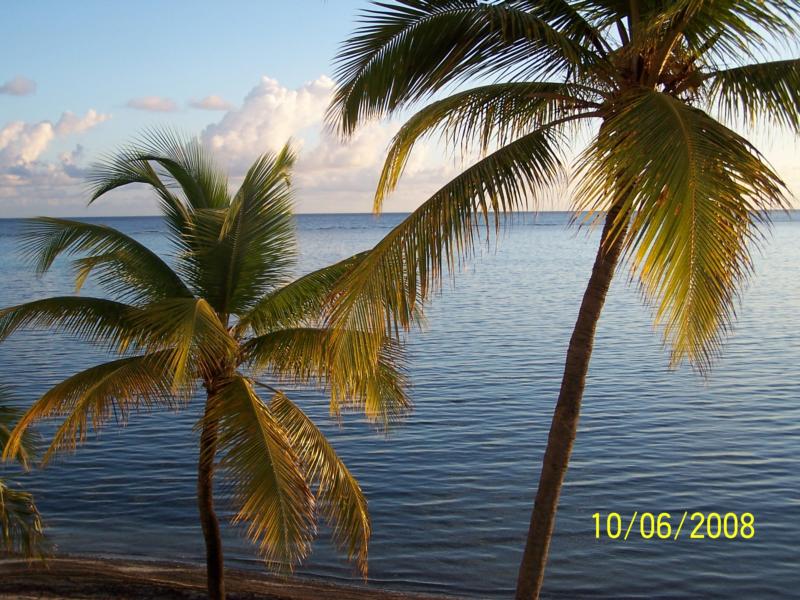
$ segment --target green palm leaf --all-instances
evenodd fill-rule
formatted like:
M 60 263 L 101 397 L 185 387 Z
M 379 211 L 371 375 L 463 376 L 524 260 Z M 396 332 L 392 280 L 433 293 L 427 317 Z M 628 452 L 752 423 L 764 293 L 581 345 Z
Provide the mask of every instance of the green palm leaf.
M 49 554 L 49 547 L 44 536 L 44 530 L 41 518 L 31 494 L 22 490 L 12 488 L 0 478 L 0 549 L 8 553 L 18 553 L 29 558 L 40 558 Z
M 94 165 L 88 178 L 92 186 L 92 201 L 119 187 L 135 183 L 145 183 L 151 185 L 159 194 L 169 217 L 181 215 L 186 219 L 193 210 L 225 208 L 229 202 L 226 176 L 215 164 L 198 139 L 182 137 L 172 131 L 155 129 L 146 133 L 137 141 L 113 155 L 107 157 Z M 173 185 L 183 193 L 182 200 L 171 193 L 163 193 Z
M 136 338 L 141 338 L 142 332 L 136 330 L 132 317 L 137 310 L 132 306 L 111 300 L 71 296 L 63 296 L 34 301 L 0 310 L 0 342 L 20 328 L 56 329 L 76 336 L 80 340 L 87 341 L 120 351 L 125 351 Z
M 217 314 L 207 301 L 201 298 L 173 298 L 151 304 L 136 313 L 131 322 L 141 336 L 136 345 L 154 351 L 169 348 L 168 355 L 165 359 L 169 367 L 173 385 L 176 390 L 193 378 L 209 378 L 219 366 L 231 360 L 236 351 L 236 344 Z
M 182 233 L 191 222 L 191 216 L 189 208 L 160 177 L 150 163 L 142 158 L 144 153 L 138 146 L 134 145 L 122 149 L 112 155 L 106 156 L 92 165 L 87 178 L 91 189 L 90 204 L 110 192 L 122 187 L 137 183 L 149 185 L 157 194 L 162 212 L 172 233 L 176 235 L 173 241 L 181 243 Z
M 626 244 L 646 296 L 657 301 L 656 321 L 663 324 L 665 337 L 671 344 L 674 364 L 686 357 L 703 370 L 708 367 L 732 318 L 735 297 L 751 267 L 749 243 L 755 241 L 758 221 L 764 222 L 764 210 L 785 207 L 784 184 L 748 142 L 701 111 L 660 93 L 642 91 L 627 99 L 605 123 L 594 144 L 586 151 L 583 161 L 583 182 L 578 194 L 578 207 L 596 214 L 614 203 L 623 202 L 622 215 L 632 221 Z
M 502 146 L 523 135 L 539 129 L 551 122 L 571 114 L 577 114 L 577 109 L 589 109 L 598 107 L 598 97 L 591 90 L 568 84 L 544 82 L 511 82 L 486 85 L 455 93 L 444 99 L 428 104 L 408 120 L 393 138 L 384 163 L 375 198 L 374 210 L 378 211 L 389 193 L 395 189 L 414 146 L 421 139 L 438 133 L 465 153 L 469 151 L 471 142 L 477 141 L 481 150 L 486 153 L 491 144 Z
M 28 557 L 42 557 L 48 553 L 49 547 L 45 540 L 42 523 L 32 495 L 22 490 L 14 488 L 0 477 L 0 552 L 18 553 Z M 8 406 L 13 400 L 9 387 L 0 385 L 0 455 L 4 452 L 11 438 L 12 430 L 23 412 Z M 15 458 L 26 469 L 33 456 L 36 436 L 27 431 L 19 440 L 17 452 Z
M 254 307 L 241 317 L 236 327 L 237 334 L 241 336 L 249 329 L 260 335 L 279 329 L 290 328 L 312 324 L 321 320 L 330 295 L 336 284 L 350 269 L 355 268 L 367 253 L 359 253 L 342 261 L 307 274 L 263 297 Z
M 23 443 L 31 425 L 38 420 L 59 417 L 66 417 L 55 433 L 44 458 L 44 463 L 49 462 L 56 452 L 73 450 L 86 439 L 90 427 L 97 431 L 112 417 L 124 423 L 131 413 L 156 407 L 176 409 L 181 405 L 180 398 L 186 399 L 189 391 L 184 389 L 178 396 L 170 385 L 169 353 L 164 351 L 147 355 L 124 358 L 93 367 L 69 377 L 49 390 L 22 415 L 4 447 L 3 458 L 18 458 L 24 450 Z
M 300 408 L 290 401 L 285 394 L 279 392 L 274 395 L 269 408 L 274 417 L 286 433 L 293 446 L 298 449 L 298 458 L 305 469 L 307 479 L 317 485 L 316 493 L 318 508 L 332 528 L 335 541 L 347 552 L 348 558 L 356 560 L 364 578 L 367 574 L 367 548 L 371 530 L 366 499 L 359 485 L 326 438 Z
M 338 344 L 334 344 L 331 330 L 320 328 L 295 328 L 274 331 L 250 340 L 242 346 L 244 360 L 257 372 L 268 372 L 272 377 L 289 384 L 316 384 L 329 390 L 331 397 L 331 413 L 338 416 L 343 408 L 361 410 L 369 420 L 385 427 L 404 416 L 410 409 L 411 403 L 405 392 L 406 381 L 401 347 L 389 339 L 384 339 L 374 362 L 362 362 L 357 368 L 348 368 L 359 361 L 351 344 L 363 343 L 362 336 L 343 337 L 340 332 Z
M 484 75 L 508 74 L 521 79 L 542 78 L 573 68 L 581 69 L 597 59 L 578 40 L 556 29 L 546 20 L 513 3 L 487 3 L 476 0 L 453 0 L 442 2 L 423 0 L 404 0 L 391 4 L 381 5 L 382 10 L 365 11 L 362 25 L 337 57 L 338 67 L 336 77 L 340 84 L 335 93 L 329 115 L 345 133 L 351 133 L 358 122 L 381 116 L 453 83 Z
M 681 34 L 690 48 L 708 53 L 711 58 L 722 64 L 732 61 L 756 60 L 783 47 L 797 34 L 799 4 L 793 0 L 743 0 L 716 2 L 698 2 L 694 0 L 680 0 L 673 3 L 668 14 L 675 20 L 679 20 Z M 651 14 L 665 11 L 658 3 L 652 3 Z
M 150 301 L 171 296 L 186 296 L 191 297 L 191 293 L 175 272 L 159 257 L 145 246 L 113 228 L 104 225 L 84 223 L 63 219 L 42 217 L 28 221 L 22 236 L 22 252 L 35 262 L 37 273 L 42 274 L 48 271 L 55 259 L 64 252 L 88 254 L 77 262 L 77 284 L 78 290 L 92 271 L 98 272 L 100 284 L 113 295 L 117 295 L 128 301 Z
M 766 121 L 772 124 L 800 131 L 800 59 L 787 60 L 747 65 L 714 72 L 706 76 L 708 85 L 708 101 L 710 106 L 719 107 L 726 119 L 742 121 L 748 125 Z
M 553 128 L 545 128 L 523 136 L 479 161 L 440 189 L 374 247 L 356 269 L 347 274 L 336 288 L 342 296 L 332 309 L 330 322 L 336 329 L 344 332 L 339 343 L 349 339 L 354 352 L 341 352 L 364 357 L 344 371 L 366 368 L 377 356 L 383 343 L 382 334 L 392 335 L 399 328 L 409 328 L 419 320 L 420 304 L 437 285 L 445 267 L 452 269 L 456 260 L 473 249 L 477 229 L 483 217 L 487 224 L 492 217 L 499 226 L 499 212 L 517 210 L 535 201 L 541 192 L 556 181 L 562 167 L 555 146 L 557 134 Z M 379 334 L 372 343 L 368 334 Z
M 311 540 L 316 532 L 314 513 L 314 500 L 299 459 L 287 434 L 255 392 L 250 382 L 240 375 L 234 375 L 218 389 L 214 390 L 204 422 L 211 421 L 218 424 L 220 449 L 223 455 L 220 465 L 224 476 L 230 486 L 237 512 L 234 522 L 247 522 L 247 535 L 257 544 L 266 561 L 272 566 L 290 567 L 308 554 Z
M 13 399 L 13 396 L 8 386 L 0 385 L 0 454 L 8 444 L 13 429 L 23 413 L 18 409 L 9 406 Z M 27 468 L 33 456 L 37 437 L 31 432 L 26 432 L 19 440 L 19 447 L 16 455 L 16 459 L 23 467 Z
M 218 282 L 219 293 L 207 296 L 221 314 L 240 314 L 248 310 L 270 289 L 286 281 L 295 261 L 295 233 L 289 179 L 289 173 L 295 161 L 295 155 L 287 144 L 277 155 L 265 154 L 251 166 L 239 190 L 232 200 L 218 236 L 208 241 L 208 247 L 201 250 L 205 258 L 203 271 L 211 282 Z

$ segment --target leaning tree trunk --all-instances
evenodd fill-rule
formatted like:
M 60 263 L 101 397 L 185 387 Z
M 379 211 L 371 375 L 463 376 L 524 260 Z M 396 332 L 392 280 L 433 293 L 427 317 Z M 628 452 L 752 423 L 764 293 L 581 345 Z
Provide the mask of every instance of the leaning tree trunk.
M 213 477 L 215 456 L 217 448 L 218 430 L 218 425 L 215 421 L 205 418 L 200 441 L 200 451 L 198 467 L 198 508 L 206 546 L 207 578 L 208 595 L 210 600 L 225 600 L 225 594 L 223 554 L 219 523 L 214 509 L 213 496 Z M 207 418 L 210 404 L 206 403 L 206 416 Z
M 560 392 L 552 420 L 542 467 L 527 540 L 519 571 L 516 595 L 517 600 L 538 600 L 543 580 L 551 537 L 554 527 L 558 502 L 577 431 L 581 401 L 592 350 L 596 328 L 623 244 L 625 229 L 611 230 L 619 214 L 619 205 L 610 210 L 606 218 L 600 244 L 568 348 Z

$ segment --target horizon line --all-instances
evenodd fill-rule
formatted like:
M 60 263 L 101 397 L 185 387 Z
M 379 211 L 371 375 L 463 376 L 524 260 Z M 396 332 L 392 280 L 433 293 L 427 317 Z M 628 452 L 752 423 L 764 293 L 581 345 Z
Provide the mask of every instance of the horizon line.
M 349 215 L 353 216 L 357 215 L 359 216 L 366 215 L 379 217 L 386 215 L 409 215 L 413 213 L 416 209 L 409 211 L 382 211 L 378 214 L 371 211 L 363 212 L 350 211 L 334 212 L 293 212 L 293 216 L 309 216 L 313 215 L 324 216 Z M 146 218 L 163 217 L 162 214 L 154 213 L 156 214 L 124 215 L 63 215 L 52 218 L 73 219 L 80 219 L 87 218 L 91 219 L 108 218 Z M 572 214 L 578 212 L 590 212 L 588 211 L 560 210 L 543 209 L 539 210 L 531 210 L 509 211 L 505 214 L 513 215 L 516 214 L 538 214 L 542 213 L 561 214 Z M 43 217 L 50 217 L 53 215 L 42 214 L 32 216 L 24 216 L 10 217 L 0 216 L 0 220 L 16 220 L 33 219 Z M 792 207 L 785 209 L 769 209 L 759 212 L 778 213 L 785 213 L 800 212 L 800 207 Z

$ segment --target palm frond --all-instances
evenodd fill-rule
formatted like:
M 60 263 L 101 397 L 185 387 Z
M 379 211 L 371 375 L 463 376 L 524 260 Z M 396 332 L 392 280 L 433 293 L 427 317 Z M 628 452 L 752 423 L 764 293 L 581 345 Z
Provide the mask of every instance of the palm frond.
M 352 368 L 358 361 L 359 343 L 363 343 L 361 336 L 351 332 L 336 332 L 338 343 L 334 343 L 332 330 L 308 327 L 274 331 L 249 340 L 242 347 L 243 360 L 256 372 L 268 372 L 274 379 L 291 384 L 315 384 L 328 390 L 331 396 L 331 413 L 337 415 L 344 409 L 363 411 L 368 420 L 385 427 L 405 416 L 410 409 L 411 403 L 406 393 L 407 383 L 403 363 L 404 358 L 401 345 L 388 338 L 383 339 L 375 361 Z
M 190 208 L 162 179 L 150 163 L 144 159 L 142 150 L 137 144 L 121 148 L 117 153 L 105 156 L 91 166 L 87 178 L 91 193 L 90 204 L 111 191 L 133 184 L 147 184 L 157 193 L 162 212 L 173 236 L 173 242 L 182 247 L 182 236 L 192 219 Z
M 573 2 L 566 0 L 519 0 L 516 5 L 529 11 L 536 16 L 547 22 L 557 30 L 567 35 L 572 39 L 580 40 L 584 45 L 593 47 L 600 55 L 606 56 L 611 48 L 611 42 L 606 39 L 602 26 L 598 26 L 589 15 L 584 15 L 579 8 L 579 2 Z
M 24 412 L 9 405 L 15 400 L 9 387 L 0 384 L 0 455 L 10 440 L 12 430 Z M 38 436 L 33 433 L 28 431 L 21 438 L 19 444 L 19 448 L 15 458 L 26 469 L 33 457 Z
M 131 322 L 140 335 L 136 347 L 146 348 L 150 352 L 170 348 L 166 359 L 173 385 L 177 389 L 193 378 L 204 377 L 232 360 L 236 352 L 236 344 L 212 307 L 204 299 L 192 298 L 172 298 L 155 303 L 151 303 L 137 312 Z
M 18 421 L 2 453 L 5 459 L 19 457 L 23 441 L 31 425 L 40 420 L 59 417 L 66 417 L 55 433 L 43 460 L 46 464 L 57 452 L 73 450 L 85 440 L 90 428 L 97 431 L 112 417 L 124 423 L 131 412 L 151 409 L 156 406 L 177 409 L 191 390 L 185 389 L 177 392 L 170 386 L 171 376 L 168 350 L 151 354 L 125 358 L 95 366 L 71 376 L 53 387 L 31 406 Z
M 765 210 L 785 207 L 784 185 L 751 144 L 703 112 L 669 96 L 652 91 L 640 91 L 620 102 L 615 114 L 605 122 L 596 139 L 582 158 L 582 178 L 577 208 L 595 215 L 617 203 L 623 205 L 620 213 L 631 219 L 626 249 L 646 296 L 657 302 L 655 321 L 663 325 L 665 340 L 671 344 L 673 364 L 687 358 L 702 370 L 709 366 L 732 319 L 735 298 L 751 268 L 749 245 L 757 241 L 758 225 L 766 222 Z
M 162 188 L 177 187 L 183 194 L 182 202 L 174 195 L 162 196 L 162 200 L 168 204 L 170 209 L 187 214 L 194 210 L 225 208 L 229 203 L 227 179 L 223 171 L 216 166 L 211 157 L 197 138 L 186 138 L 168 129 L 151 129 L 135 142 L 95 164 L 90 172 L 89 179 L 92 186 L 92 201 L 112 190 L 131 183 L 147 183 L 160 192 Z M 173 200 L 178 200 L 180 205 L 173 205 Z
M 335 290 L 340 296 L 331 311 L 330 325 L 343 334 L 336 344 L 347 342 L 352 351 L 342 351 L 342 356 L 361 357 L 346 369 L 358 372 L 374 365 L 386 337 L 413 326 L 419 319 L 421 303 L 438 286 L 444 268 L 454 271 L 456 260 L 472 251 L 482 217 L 487 228 L 492 218 L 498 227 L 501 212 L 516 210 L 536 202 L 542 190 L 554 183 L 561 172 L 561 163 L 554 143 L 558 136 L 554 129 L 544 128 L 524 136 L 496 151 L 467 169 L 440 189 L 374 247 L 356 268 L 345 276 Z
M 289 440 L 306 472 L 307 479 L 316 485 L 317 506 L 333 530 L 333 538 L 347 554 L 349 560 L 356 560 L 363 577 L 367 576 L 367 554 L 371 528 L 366 499 L 358 483 L 342 461 L 324 435 L 298 406 L 293 403 L 284 393 L 279 392 L 274 395 L 269 407 L 270 411 L 287 435 Z
M 287 434 L 255 392 L 249 380 L 236 373 L 209 397 L 209 409 L 204 418 L 217 422 L 223 475 L 230 486 L 232 497 L 237 511 L 234 521 L 247 523 L 247 536 L 257 544 L 262 555 L 270 565 L 290 568 L 308 554 L 311 542 L 316 532 L 314 499 L 299 459 Z
M 374 210 L 378 211 L 389 193 L 395 189 L 404 170 L 413 147 L 421 139 L 438 134 L 454 146 L 459 146 L 462 153 L 468 153 L 473 142 L 477 142 L 482 152 L 487 152 L 491 144 L 502 146 L 557 119 L 581 110 L 600 106 L 596 101 L 602 99 L 580 86 L 560 83 L 522 82 L 491 84 L 461 91 L 427 105 L 408 120 L 393 138 L 386 157 L 376 192 Z
M 785 60 L 754 64 L 716 71 L 707 75 L 706 80 L 708 102 L 711 107 L 718 107 L 726 120 L 740 120 L 750 126 L 765 121 L 771 124 L 792 129 L 796 132 L 800 132 L 800 59 Z
M 360 253 L 336 263 L 307 274 L 265 296 L 249 311 L 241 317 L 236 327 L 237 335 L 243 335 L 249 328 L 259 336 L 278 329 L 290 328 L 307 325 L 320 321 L 324 315 L 323 310 L 336 283 L 342 276 L 357 265 L 366 253 Z
M 196 137 L 186 138 L 168 129 L 154 129 L 147 132 L 138 143 L 142 159 L 158 164 L 167 173 L 169 178 L 181 188 L 188 204 L 195 210 L 208 209 L 225 209 L 230 203 L 227 178 L 224 172 L 214 161 L 211 154 L 204 148 L 200 140 Z
M 296 158 L 288 143 L 277 155 L 265 154 L 255 161 L 248 171 L 225 216 L 218 235 L 214 237 L 196 236 L 194 245 L 209 287 L 205 298 L 223 315 L 238 314 L 248 311 L 266 291 L 286 281 L 295 260 L 295 232 L 290 185 L 290 173 Z
M 41 518 L 31 494 L 22 490 L 12 488 L 0 478 L 0 550 L 9 553 L 17 553 L 30 558 L 41 558 L 49 554 L 50 548 L 44 536 L 44 530 Z
M 41 217 L 27 221 L 22 234 L 22 253 L 35 263 L 37 273 L 42 274 L 48 270 L 59 255 L 66 252 L 72 254 L 81 253 L 89 256 L 77 261 L 77 286 L 79 289 L 92 271 L 98 272 L 100 284 L 111 293 L 127 301 L 151 301 L 171 296 L 191 297 L 191 293 L 175 272 L 157 255 L 139 242 L 109 226 L 47 217 Z
M 681 0 L 670 3 L 667 9 L 656 2 L 653 11 L 669 19 L 681 21 L 680 33 L 691 50 L 703 49 L 711 59 L 718 63 L 752 61 L 785 49 L 788 42 L 794 38 L 799 24 L 800 4 L 795 0 L 732 0 L 709 2 L 702 2 L 695 0 Z
M 141 338 L 142 332 L 136 330 L 132 318 L 137 309 L 129 305 L 115 301 L 97 298 L 68 296 L 44 299 L 6 308 L 0 310 L 0 342 L 21 328 L 56 329 L 73 335 L 80 339 L 122 352 L 127 349 L 135 340 Z
M 347 135 L 361 122 L 378 117 L 425 97 L 450 84 L 485 75 L 498 76 L 502 74 L 517 79 L 544 79 L 551 75 L 568 73 L 569 69 L 581 70 L 603 59 L 582 45 L 580 38 L 555 28 L 545 19 L 513 2 L 483 2 L 479 0 L 402 0 L 392 4 L 379 4 L 380 10 L 364 10 L 361 26 L 338 53 L 336 78 L 339 83 L 327 117 Z

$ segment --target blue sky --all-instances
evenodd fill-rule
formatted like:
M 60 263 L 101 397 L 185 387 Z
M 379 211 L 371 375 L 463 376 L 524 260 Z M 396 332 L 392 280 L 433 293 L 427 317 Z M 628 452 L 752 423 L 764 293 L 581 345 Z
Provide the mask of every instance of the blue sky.
M 141 190 L 125 192 L 87 211 L 80 176 L 92 159 L 121 145 L 151 125 L 168 125 L 201 138 L 215 149 L 235 178 L 258 153 L 277 148 L 291 135 L 301 154 L 298 177 L 298 210 L 306 212 L 367 212 L 382 153 L 397 123 L 376 124 L 365 128 L 347 149 L 320 137 L 320 119 L 330 91 L 333 59 L 340 42 L 353 30 L 356 13 L 368 5 L 366 0 L 323 0 L 224 2 L 212 1 L 62 2 L 50 1 L 5 3 L 0 31 L 0 87 L 0 146 L 0 169 L 8 168 L 0 180 L 0 217 L 52 214 L 66 215 L 154 213 L 155 205 Z M 423 149 L 409 167 L 407 182 L 387 209 L 408 211 L 458 168 L 433 147 Z M 779 171 L 798 189 L 797 145 L 787 136 L 762 136 Z M 191 107 L 202 100 L 216 111 Z

